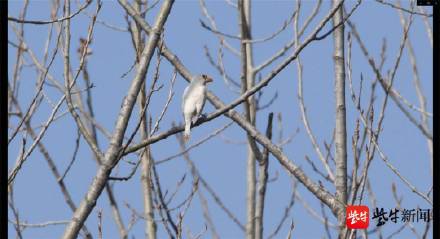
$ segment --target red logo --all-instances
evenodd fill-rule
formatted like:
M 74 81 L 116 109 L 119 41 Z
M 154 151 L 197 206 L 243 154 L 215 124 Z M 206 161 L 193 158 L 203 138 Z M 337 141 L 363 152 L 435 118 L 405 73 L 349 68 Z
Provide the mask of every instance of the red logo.
M 350 229 L 365 229 L 368 227 L 369 223 L 369 209 L 367 206 L 361 205 L 356 206 L 350 205 L 346 207 L 346 226 Z

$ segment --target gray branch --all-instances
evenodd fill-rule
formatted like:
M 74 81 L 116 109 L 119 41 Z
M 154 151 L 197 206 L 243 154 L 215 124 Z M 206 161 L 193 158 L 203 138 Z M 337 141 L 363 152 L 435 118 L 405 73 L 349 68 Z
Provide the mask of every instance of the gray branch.
M 103 163 L 100 167 L 85 197 L 75 212 L 71 221 L 66 228 L 62 238 L 67 239 L 72 239 L 77 237 L 79 230 L 96 204 L 97 200 L 105 186 L 111 171 L 118 161 L 120 154 L 120 149 L 122 145 L 125 132 L 135 103 L 143 81 L 144 81 L 149 64 L 160 37 L 160 33 L 171 10 L 174 0 L 166 0 L 162 6 L 155 22 L 150 39 L 142 54 L 141 60 L 139 64 L 139 70 L 132 82 L 127 95 L 124 100 L 117 121 L 114 133 L 111 140 L 110 145 L 104 157 Z M 127 5 L 126 1 L 120 0 L 120 5 Z

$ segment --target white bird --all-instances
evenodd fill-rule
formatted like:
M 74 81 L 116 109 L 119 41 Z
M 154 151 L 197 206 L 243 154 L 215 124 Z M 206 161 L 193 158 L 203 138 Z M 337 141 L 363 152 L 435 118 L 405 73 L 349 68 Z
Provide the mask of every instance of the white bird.
M 206 87 L 207 83 L 212 82 L 212 78 L 204 74 L 198 76 L 193 78 L 189 85 L 185 89 L 183 94 L 182 105 L 182 110 L 184 118 L 185 125 L 184 136 L 184 140 L 188 141 L 190 137 L 191 122 L 192 124 L 196 123 L 200 116 L 204 106 L 206 99 Z

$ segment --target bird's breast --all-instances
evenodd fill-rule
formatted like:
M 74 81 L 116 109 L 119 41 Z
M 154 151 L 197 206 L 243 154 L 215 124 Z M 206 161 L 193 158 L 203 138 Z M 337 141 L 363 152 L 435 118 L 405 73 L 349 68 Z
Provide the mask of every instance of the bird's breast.
M 184 102 L 184 108 L 191 107 L 192 107 L 199 103 L 203 102 L 206 93 L 205 88 L 204 86 L 194 87 L 190 92 L 189 91 Z

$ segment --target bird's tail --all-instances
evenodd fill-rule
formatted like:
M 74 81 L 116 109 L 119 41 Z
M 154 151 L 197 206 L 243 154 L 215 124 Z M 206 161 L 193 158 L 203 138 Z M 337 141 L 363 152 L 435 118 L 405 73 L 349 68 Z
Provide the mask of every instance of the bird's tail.
M 188 125 L 188 122 L 185 126 L 185 129 L 183 135 L 185 143 L 186 142 L 188 142 L 190 138 L 190 125 L 191 121 Z

